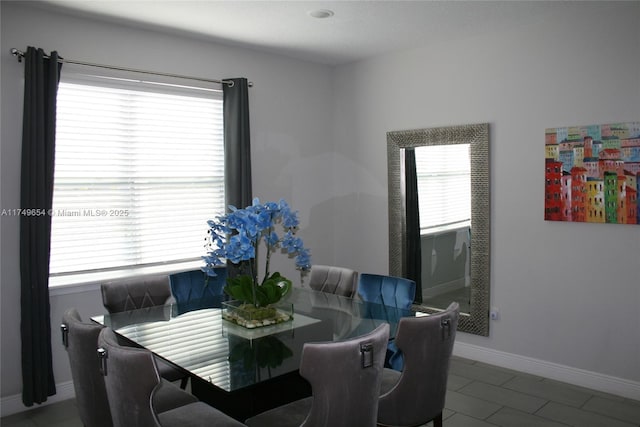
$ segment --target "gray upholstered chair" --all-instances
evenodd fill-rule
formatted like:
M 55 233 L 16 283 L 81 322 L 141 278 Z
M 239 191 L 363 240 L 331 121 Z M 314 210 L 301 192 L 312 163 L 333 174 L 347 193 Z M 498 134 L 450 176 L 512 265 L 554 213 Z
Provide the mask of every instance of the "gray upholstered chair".
M 101 284 L 101 293 L 104 306 L 110 314 L 124 312 L 146 308 L 150 308 L 162 306 L 168 302 L 172 298 L 169 276 L 165 275 L 149 275 L 113 281 Z M 189 376 L 186 373 L 162 360 L 158 360 L 158 366 L 161 376 L 165 379 L 172 382 L 180 380 L 180 387 L 185 389 L 188 383 Z
M 358 273 L 354 270 L 342 267 L 322 265 L 312 265 L 309 281 L 309 286 L 315 290 L 336 294 L 348 297 L 354 297 L 357 287 Z
M 198 400 L 193 396 L 169 383 L 161 381 L 156 365 L 155 359 L 149 350 L 123 346 L 118 343 L 116 335 L 110 328 L 103 328 L 98 339 L 98 354 L 101 361 L 101 370 L 103 374 L 113 422 L 115 427 L 145 426 L 182 427 L 212 426 L 235 427 L 244 425 L 210 406 Z M 166 387 L 184 396 L 184 404 L 160 411 L 159 396 L 166 393 Z
M 304 344 L 300 365 L 300 375 L 308 380 L 312 388 L 312 397 L 302 399 L 259 414 L 245 421 L 249 427 L 375 427 L 384 360 L 389 333 L 389 324 L 382 324 L 372 332 L 346 341 L 315 343 Z
M 112 423 L 108 401 L 103 377 L 100 372 L 96 352 L 99 332 L 104 328 L 96 323 L 83 323 L 79 313 L 74 307 L 65 311 L 62 317 L 62 340 L 68 355 L 76 398 L 79 417 L 85 427 L 111 427 Z
M 103 328 L 100 324 L 83 322 L 76 308 L 70 308 L 63 314 L 61 327 L 62 333 L 62 340 L 68 354 L 80 419 L 86 427 L 109 427 L 113 425 L 104 379 L 100 371 L 96 351 L 98 347 L 98 337 Z M 168 387 L 162 387 L 156 397 L 156 406 L 160 413 L 197 400 L 194 397 L 167 383 Z
M 101 289 L 103 304 L 109 313 L 113 313 L 163 305 L 168 302 L 172 295 L 170 285 L 169 276 L 165 275 L 152 275 L 148 276 L 139 276 L 128 279 L 117 280 L 101 284 Z
M 361 312 L 361 304 L 352 298 L 345 298 L 338 295 L 325 292 L 317 292 L 310 295 L 311 309 L 309 313 L 313 318 L 322 320 L 325 324 L 330 325 L 333 332 L 333 340 L 339 340 L 346 339 L 354 336 L 361 335 L 356 330 L 360 322 L 359 315 Z M 364 326 L 367 332 L 372 328 Z
M 382 387 L 378 411 L 378 424 L 382 426 L 413 426 L 422 425 L 434 420 L 434 427 L 441 427 L 450 359 L 455 339 L 459 315 L 459 305 L 455 301 L 443 312 L 428 316 L 400 319 L 395 339 L 396 344 L 404 354 L 404 370 L 400 372 L 384 368 Z

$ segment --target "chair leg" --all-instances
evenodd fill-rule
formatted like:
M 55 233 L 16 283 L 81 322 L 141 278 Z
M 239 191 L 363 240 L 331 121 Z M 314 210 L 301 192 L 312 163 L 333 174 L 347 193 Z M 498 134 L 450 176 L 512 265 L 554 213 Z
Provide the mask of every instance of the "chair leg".
M 443 423 L 442 412 L 441 412 L 433 419 L 434 427 L 442 427 L 443 425 Z
M 188 383 L 189 377 L 190 376 L 186 376 L 181 379 L 180 386 L 181 389 L 185 390 Z

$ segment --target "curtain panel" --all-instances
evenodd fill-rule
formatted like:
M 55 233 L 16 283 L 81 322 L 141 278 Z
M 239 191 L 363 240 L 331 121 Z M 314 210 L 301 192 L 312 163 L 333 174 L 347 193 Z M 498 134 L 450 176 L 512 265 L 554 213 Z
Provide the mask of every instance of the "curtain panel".
M 49 291 L 48 287 L 51 225 L 50 210 L 52 206 L 53 189 L 57 90 L 61 66 L 55 51 L 48 58 L 42 49 L 28 47 L 25 57 L 23 126 L 21 172 L 20 261 L 21 287 L 21 325 L 23 394 L 23 403 L 27 406 L 46 401 L 47 397 L 56 393 L 52 364 Z
M 250 137 L 249 104 L 248 97 L 248 82 L 246 78 L 230 78 L 223 81 L 232 81 L 234 85 L 223 84 L 224 145 L 225 179 L 225 206 L 227 210 L 230 204 L 240 209 L 252 204 L 252 187 Z M 227 261 L 227 277 L 234 277 L 242 273 L 242 266 Z
M 416 161 L 414 148 L 405 148 L 405 179 L 406 187 L 405 191 L 406 203 L 406 217 L 407 237 L 406 241 L 407 277 L 416 282 L 416 291 L 414 301 L 419 304 L 422 303 L 422 262 L 421 247 L 420 224 Z
M 231 78 L 223 81 L 232 81 L 234 85 L 223 84 L 224 137 L 225 165 L 225 192 L 226 206 L 232 205 L 240 209 L 250 205 L 252 201 L 252 186 L 250 140 L 249 106 L 248 95 L 248 82 L 246 78 Z

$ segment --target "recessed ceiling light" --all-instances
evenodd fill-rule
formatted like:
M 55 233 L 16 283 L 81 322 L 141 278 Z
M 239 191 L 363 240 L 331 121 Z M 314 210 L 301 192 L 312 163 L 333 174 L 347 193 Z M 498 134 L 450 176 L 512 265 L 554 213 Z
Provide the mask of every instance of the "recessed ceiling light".
M 334 11 L 327 9 L 316 9 L 318 10 L 313 10 L 308 12 L 308 14 L 312 17 L 320 19 L 327 18 L 328 18 L 334 15 Z

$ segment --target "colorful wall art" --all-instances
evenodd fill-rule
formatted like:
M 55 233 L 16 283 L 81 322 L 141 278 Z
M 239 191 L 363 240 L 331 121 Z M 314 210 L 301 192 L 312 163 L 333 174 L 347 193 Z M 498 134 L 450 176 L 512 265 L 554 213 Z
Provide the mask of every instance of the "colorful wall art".
M 546 129 L 545 136 L 545 220 L 555 221 L 631 224 L 640 224 L 640 213 L 638 197 L 640 180 L 640 122 L 634 122 L 555 128 Z

